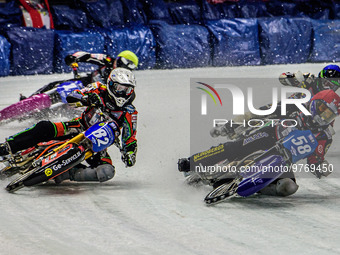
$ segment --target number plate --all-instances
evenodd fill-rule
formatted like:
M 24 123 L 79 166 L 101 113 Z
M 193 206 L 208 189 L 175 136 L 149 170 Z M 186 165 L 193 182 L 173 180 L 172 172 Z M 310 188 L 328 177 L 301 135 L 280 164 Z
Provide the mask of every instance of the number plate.
M 93 152 L 98 152 L 103 150 L 112 145 L 115 139 L 115 134 L 111 127 L 108 123 L 101 122 L 94 125 L 87 130 L 86 129 L 85 135 L 92 143 L 92 148 Z
M 294 130 L 285 138 L 283 143 L 284 147 L 290 151 L 292 156 L 292 162 L 295 163 L 300 160 L 306 158 L 312 154 L 316 148 L 318 144 L 314 136 L 310 130 L 300 131 L 302 130 Z

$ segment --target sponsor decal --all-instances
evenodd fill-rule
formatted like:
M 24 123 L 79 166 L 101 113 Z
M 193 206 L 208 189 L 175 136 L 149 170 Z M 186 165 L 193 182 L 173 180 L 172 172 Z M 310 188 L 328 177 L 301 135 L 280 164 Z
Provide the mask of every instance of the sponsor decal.
M 47 176 L 51 176 L 53 172 L 54 171 L 50 168 L 46 168 L 48 169 L 45 169 L 45 175 Z
M 61 168 L 65 167 L 71 163 L 72 162 L 76 160 L 82 155 L 81 151 L 78 151 L 77 153 L 70 157 L 61 161 L 59 164 L 56 164 L 51 167 L 53 171 L 57 171 Z M 47 170 L 46 168 L 45 172 L 46 174 L 46 170 Z
M 132 114 L 135 110 L 134 106 L 130 105 L 129 104 L 126 108 L 127 112 L 131 114 L 131 112 Z
M 224 145 L 222 144 L 216 147 L 213 147 L 206 151 L 199 153 L 195 155 L 194 156 L 194 162 L 196 162 L 203 159 L 220 153 L 224 151 Z
M 137 115 L 135 114 L 133 114 L 131 118 L 132 122 L 137 122 Z
M 295 148 L 292 146 L 290 148 L 290 152 L 291 152 L 293 156 L 297 156 L 297 152 Z
M 243 146 L 254 141 L 264 137 L 268 137 L 269 135 L 265 132 L 260 132 L 262 133 L 258 133 L 251 136 L 243 140 Z

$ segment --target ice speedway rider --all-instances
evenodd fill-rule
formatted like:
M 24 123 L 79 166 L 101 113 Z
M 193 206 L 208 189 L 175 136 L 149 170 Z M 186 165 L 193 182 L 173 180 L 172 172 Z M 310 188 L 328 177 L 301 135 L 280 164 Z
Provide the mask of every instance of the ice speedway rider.
M 87 129 L 91 126 L 98 122 L 98 115 L 94 114 L 99 106 L 105 114 L 109 116 L 109 121 L 113 121 L 117 126 L 116 135 L 118 138 L 121 128 L 122 154 L 122 160 L 128 168 L 132 166 L 136 163 L 137 143 L 136 135 L 137 115 L 138 113 L 132 103 L 135 98 L 135 90 L 136 82 L 134 74 L 129 70 L 122 68 L 115 68 L 110 74 L 106 85 L 99 82 L 92 83 L 84 89 L 77 90 L 68 95 L 67 99 L 69 103 L 80 102 L 83 106 L 88 106 L 81 116 L 66 122 L 61 122 L 41 121 L 31 127 L 8 138 L 5 143 L 0 144 L 0 155 L 2 156 L 17 152 L 30 147 L 34 146 L 40 142 L 49 141 L 58 138 L 75 135 Z M 55 179 L 58 184 L 63 180 L 68 179 L 75 181 L 98 181 L 103 182 L 113 178 L 115 172 L 115 168 L 112 164 L 111 159 L 106 150 L 97 153 L 86 161 L 90 166 L 80 165 L 59 176 Z
M 309 73 L 303 73 L 300 71 L 293 73 L 288 72 L 282 73 L 279 77 L 279 81 L 282 85 L 287 86 L 297 87 L 307 89 L 311 94 L 313 96 L 321 91 L 330 89 L 336 91 L 340 86 L 340 66 L 332 64 L 324 67 L 319 73 L 317 77 L 313 74 Z M 232 126 L 226 124 L 226 125 L 217 127 L 212 129 L 210 133 L 213 137 L 222 136 L 232 137 L 234 134 L 236 125 Z M 246 121 L 253 118 L 260 119 L 264 117 L 264 116 L 255 115 L 249 112 L 244 115 L 234 119 L 235 122 L 242 121 L 243 119 Z M 281 109 L 280 102 L 274 113 L 272 114 L 273 118 L 284 118 L 280 113 Z M 287 109 L 288 115 L 298 109 L 294 105 L 288 105 Z M 291 96 L 295 98 L 300 98 L 305 95 L 298 93 Z M 271 107 L 271 104 L 259 108 L 262 110 L 265 110 Z
M 93 82 L 99 81 L 105 84 L 109 76 L 110 72 L 114 69 L 119 67 L 127 69 L 132 71 L 137 69 L 139 61 L 138 57 L 133 52 L 128 50 L 124 50 L 118 54 L 116 58 L 106 54 L 100 53 L 90 53 L 82 51 L 76 52 L 65 57 L 65 63 L 72 68 L 76 79 L 77 80 L 81 81 L 84 87 L 89 84 Z M 93 64 L 98 66 L 98 69 L 90 73 L 83 77 L 79 76 L 78 71 L 79 63 L 88 63 Z M 48 84 L 33 93 L 31 96 L 43 93 L 53 89 L 60 84 L 60 81 L 56 81 Z M 21 95 L 20 100 L 27 98 Z
M 319 73 L 317 78 L 314 74 L 308 73 L 302 73 L 299 71 L 295 73 L 291 73 L 289 72 L 283 73 L 279 76 L 279 80 L 282 85 L 287 86 L 299 87 L 302 88 L 307 89 L 314 95 L 322 90 L 331 89 L 335 91 L 340 87 L 340 66 L 332 64 L 324 67 Z
M 250 154 L 259 150 L 265 150 L 270 148 L 280 139 L 287 136 L 293 129 L 306 130 L 311 130 L 315 137 L 318 143 L 317 147 L 313 154 L 307 158 L 307 165 L 314 165 L 315 170 L 318 166 L 322 166 L 329 170 L 328 163 L 325 159 L 325 155 L 332 141 L 332 136 L 335 131 L 331 128 L 331 124 L 340 113 L 340 97 L 332 90 L 323 90 L 315 95 L 308 104 L 308 108 L 311 116 L 305 115 L 297 111 L 290 115 L 288 119 L 294 119 L 297 123 L 297 127 L 285 127 L 281 125 L 271 126 L 266 126 L 257 130 L 245 137 L 234 140 L 215 146 L 204 152 L 197 153 L 188 158 L 179 159 L 178 164 L 178 170 L 187 174 L 191 179 L 197 177 L 196 181 L 200 181 L 199 175 L 194 172 L 205 166 L 213 166 L 218 163 L 225 160 L 229 162 L 236 160 L 240 160 Z M 282 176 L 260 191 L 263 194 L 270 195 L 287 196 L 296 192 L 298 188 L 293 172 L 283 173 Z M 329 175 L 331 171 L 325 171 L 322 167 L 323 171 L 317 171 L 313 172 L 318 178 Z M 203 172 L 206 178 L 213 178 L 213 176 Z M 223 183 L 213 183 L 214 187 L 218 186 Z

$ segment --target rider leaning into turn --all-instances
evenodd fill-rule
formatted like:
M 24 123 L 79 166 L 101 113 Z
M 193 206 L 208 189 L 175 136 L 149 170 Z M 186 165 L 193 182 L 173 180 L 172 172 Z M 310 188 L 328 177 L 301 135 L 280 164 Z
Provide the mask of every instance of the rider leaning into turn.
M 289 118 L 296 120 L 297 127 L 288 127 L 293 125 L 287 123 L 285 127 L 279 124 L 272 127 L 271 125 L 260 128 L 249 134 L 248 136 L 234 140 L 215 146 L 204 152 L 197 153 L 188 158 L 179 159 L 178 164 L 179 171 L 191 173 L 195 172 L 196 167 L 213 166 L 218 163 L 226 160 L 230 162 L 241 159 L 258 150 L 266 150 L 274 146 L 277 141 L 286 136 L 294 129 L 305 130 L 311 130 L 315 137 L 318 143 L 317 148 L 312 155 L 307 158 L 307 164 L 315 166 L 314 170 L 319 166 L 329 165 L 325 159 L 325 155 L 332 141 L 332 136 L 335 132 L 332 128 L 332 123 L 336 116 L 340 115 L 340 97 L 332 90 L 323 90 L 315 95 L 307 105 L 312 116 L 306 116 L 300 112 L 293 113 Z M 262 194 L 273 195 L 287 196 L 295 193 L 298 188 L 293 173 L 288 173 L 287 176 L 282 176 L 277 180 L 261 191 Z M 315 171 L 314 174 L 321 179 L 321 175 L 326 176 L 331 172 Z
M 95 54 L 82 51 L 76 52 L 65 57 L 65 63 L 72 68 L 75 75 L 75 79 L 81 81 L 84 87 L 93 82 L 99 81 L 105 84 L 112 70 L 116 68 L 124 68 L 132 71 L 137 69 L 139 61 L 138 57 L 132 51 L 126 50 L 119 53 L 116 58 L 106 54 L 98 53 Z M 97 65 L 98 69 L 93 72 L 81 77 L 78 74 L 78 63 L 87 63 Z M 31 96 L 49 91 L 53 89 L 60 84 L 60 80 L 55 82 L 52 82 L 46 85 L 34 92 Z M 21 94 L 20 101 L 27 98 Z
M 303 73 L 299 71 L 292 73 L 289 72 L 283 73 L 279 76 L 279 80 L 282 85 L 287 86 L 297 87 L 307 89 L 311 94 L 313 96 L 319 92 L 325 90 L 330 90 L 336 91 L 340 86 L 340 67 L 332 64 L 324 67 L 319 73 L 317 78 L 314 74 L 308 73 Z M 232 137 L 235 131 L 235 126 L 231 127 L 228 125 L 223 125 L 225 126 L 216 127 L 211 130 L 211 135 L 214 137 L 221 135 L 221 136 L 225 136 Z M 249 112 L 248 112 L 243 116 L 241 116 L 234 119 L 235 122 L 246 120 L 247 121 L 254 118 L 259 119 L 269 116 L 263 116 L 255 115 Z M 280 101 L 275 111 L 272 115 L 272 118 L 284 118 L 286 117 L 281 115 L 281 106 Z M 288 115 L 293 112 L 299 110 L 293 105 L 288 105 L 287 108 Z M 304 97 L 304 94 L 300 93 L 295 94 L 291 97 L 299 98 Z M 270 108 L 271 104 L 264 106 L 260 107 L 261 110 L 266 110 Z
M 308 73 L 303 73 L 299 71 L 295 73 L 286 72 L 281 74 L 279 78 L 280 83 L 285 86 L 289 86 L 298 87 L 302 88 L 307 89 L 311 92 L 312 96 L 319 92 L 323 90 L 331 89 L 335 91 L 340 87 L 340 67 L 337 65 L 331 64 L 333 65 L 328 65 L 322 69 L 319 73 L 317 78 L 314 74 Z
M 81 102 L 82 105 L 88 106 L 81 116 L 70 121 L 62 122 L 41 121 L 31 127 L 8 138 L 5 143 L 0 144 L 0 156 L 7 155 L 11 153 L 15 153 L 24 149 L 34 146 L 40 142 L 48 141 L 57 138 L 70 137 L 79 133 L 85 130 L 99 121 L 98 117 L 95 113 L 97 108 L 101 108 L 104 115 L 109 117 L 108 121 L 114 121 L 117 127 L 116 134 L 118 138 L 121 128 L 122 132 L 122 159 L 126 166 L 130 167 L 134 165 L 136 160 L 137 146 L 136 134 L 137 116 L 138 113 L 132 103 L 135 98 L 135 90 L 136 82 L 134 74 L 129 70 L 122 68 L 116 68 L 111 72 L 106 85 L 99 82 L 93 83 L 81 90 L 77 90 L 67 96 L 67 102 L 72 103 Z M 65 179 L 77 181 L 97 181 L 104 182 L 114 177 L 115 169 L 109 156 L 106 150 L 97 153 L 87 160 L 89 167 L 82 165 L 77 166 L 64 174 L 56 178 L 57 183 Z
M 138 58 L 132 51 L 126 50 L 119 53 L 116 58 L 106 54 L 94 54 L 82 51 L 76 52 L 72 54 L 65 57 L 65 63 L 74 69 L 77 69 L 80 62 L 94 64 L 100 67 L 90 75 L 91 82 L 99 81 L 105 83 L 107 80 L 111 71 L 118 67 L 124 68 L 132 71 L 138 68 Z

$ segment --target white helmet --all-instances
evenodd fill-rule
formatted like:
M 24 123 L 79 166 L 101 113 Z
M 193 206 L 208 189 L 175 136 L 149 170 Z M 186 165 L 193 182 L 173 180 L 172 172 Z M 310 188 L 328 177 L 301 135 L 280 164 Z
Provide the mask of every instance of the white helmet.
M 136 85 L 136 80 L 134 75 L 130 70 L 123 68 L 117 68 L 113 70 L 112 70 L 107 81 L 107 88 L 110 96 L 114 99 L 117 106 L 122 107 L 131 97 L 134 91 L 134 89 Z

